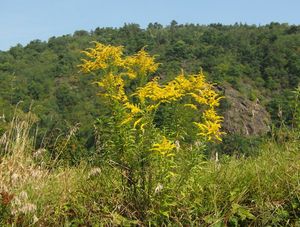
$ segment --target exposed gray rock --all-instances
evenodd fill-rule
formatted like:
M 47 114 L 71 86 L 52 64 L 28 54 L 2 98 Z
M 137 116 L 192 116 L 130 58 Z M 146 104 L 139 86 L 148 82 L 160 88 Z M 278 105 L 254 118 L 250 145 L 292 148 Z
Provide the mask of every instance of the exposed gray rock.
M 251 101 L 245 97 L 238 91 L 233 88 L 229 85 L 225 85 L 222 89 L 224 92 L 225 97 L 228 105 L 223 114 L 224 118 L 223 129 L 226 132 L 230 134 L 236 134 L 248 136 L 257 135 L 262 135 L 267 133 L 270 129 L 270 116 L 266 109 L 261 105 L 259 100 Z

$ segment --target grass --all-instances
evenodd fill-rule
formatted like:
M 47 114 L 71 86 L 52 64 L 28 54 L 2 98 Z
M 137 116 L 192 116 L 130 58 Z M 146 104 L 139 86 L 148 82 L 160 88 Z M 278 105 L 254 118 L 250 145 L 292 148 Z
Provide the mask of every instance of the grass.
M 85 162 L 75 166 L 45 164 L 39 156 L 43 156 L 42 150 L 33 149 L 34 139 L 31 135 L 31 118 L 29 114 L 25 120 L 14 118 L 11 127 L 1 140 L 0 151 L 0 225 L 34 226 L 73 225 L 152 225 L 183 225 L 226 226 L 251 225 L 255 226 L 276 225 L 295 225 L 300 224 L 299 218 L 300 214 L 300 155 L 299 138 L 291 138 L 284 142 L 266 141 L 255 157 L 243 158 L 228 156 L 222 156 L 219 161 L 205 159 L 201 156 L 189 158 L 189 150 L 182 150 L 172 175 L 168 179 L 157 182 L 148 200 L 135 200 L 128 196 L 120 171 L 112 165 L 92 166 Z

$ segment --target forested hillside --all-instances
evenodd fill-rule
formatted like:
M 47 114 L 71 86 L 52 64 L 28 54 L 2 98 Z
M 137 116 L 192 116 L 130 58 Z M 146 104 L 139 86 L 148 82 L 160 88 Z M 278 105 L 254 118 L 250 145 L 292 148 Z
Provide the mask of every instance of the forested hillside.
M 229 124 L 225 119 L 225 129 L 231 134 L 247 136 L 267 133 L 272 124 L 279 126 L 283 119 L 287 124 L 292 124 L 291 106 L 289 102 L 290 90 L 295 89 L 300 81 L 300 27 L 292 25 L 275 23 L 262 26 L 253 26 L 241 24 L 230 25 L 212 24 L 207 26 L 192 24 L 181 25 L 173 21 L 170 25 L 165 27 L 157 23 L 151 24 L 145 29 L 136 24 L 126 24 L 120 28 L 97 28 L 92 31 L 77 31 L 72 35 L 66 35 L 59 37 L 52 37 L 46 42 L 35 40 L 24 46 L 18 45 L 5 52 L 0 52 L 0 74 L 1 80 L 0 99 L 1 121 L 0 130 L 4 131 L 11 119 L 15 108 L 25 113 L 31 109 L 36 116 L 36 120 L 39 128 L 37 146 L 49 147 L 58 135 L 66 133 L 76 126 L 78 130 L 73 139 L 79 156 L 95 149 L 95 135 L 94 124 L 99 114 L 106 111 L 103 107 L 101 99 L 95 95 L 99 90 L 90 83 L 98 79 L 91 75 L 83 75 L 77 66 L 83 56 L 81 51 L 90 46 L 93 40 L 112 45 L 124 45 L 126 54 L 131 54 L 145 47 L 147 51 L 156 56 L 157 62 L 161 62 L 158 71 L 158 76 L 164 81 L 170 81 L 182 69 L 188 73 L 197 73 L 202 69 L 209 81 L 217 83 L 221 94 L 228 93 L 229 99 L 222 102 L 221 111 L 225 112 L 233 104 L 232 110 L 224 114 L 231 120 Z M 249 122 L 249 118 L 239 119 L 241 115 L 251 115 L 256 107 L 255 103 L 259 104 L 257 111 L 260 119 L 266 120 L 254 122 L 254 126 L 245 126 L 244 122 Z M 243 105 L 247 106 L 245 112 L 235 110 L 242 109 Z M 268 120 L 271 115 L 272 123 Z
M 46 42 L 35 40 L 24 46 L 18 45 L 0 53 L 0 226 L 193 226 L 299 226 L 300 221 L 300 142 L 300 26 L 274 23 L 262 26 L 210 24 L 205 26 L 192 24 L 180 25 L 173 20 L 170 25 L 150 24 L 144 30 L 136 24 L 127 24 L 120 28 L 97 28 L 92 31 L 77 31 L 72 35 L 51 38 Z

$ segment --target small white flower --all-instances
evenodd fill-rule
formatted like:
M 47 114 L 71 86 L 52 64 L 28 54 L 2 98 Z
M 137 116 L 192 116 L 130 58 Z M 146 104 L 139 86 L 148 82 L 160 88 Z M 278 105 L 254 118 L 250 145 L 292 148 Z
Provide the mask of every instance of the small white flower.
M 163 188 L 163 185 L 159 183 L 158 184 L 155 189 L 155 194 L 159 193 Z
M 12 185 L 16 185 L 19 179 L 19 175 L 17 173 L 13 173 L 11 176 L 11 181 Z
M 29 198 L 28 197 L 27 192 L 23 191 L 19 194 L 19 199 L 25 201 Z
M 177 139 L 175 142 L 176 149 L 177 153 L 180 149 L 180 143 Z
M 34 215 L 33 218 L 33 224 L 32 222 L 33 225 L 37 223 L 39 219 L 38 219 L 36 215 Z
M 36 159 L 37 158 L 43 156 L 44 153 L 46 153 L 46 149 L 42 148 L 38 149 L 35 153 L 34 151 L 33 155 Z
M 94 177 L 95 176 L 100 175 L 101 171 L 101 168 L 97 167 L 92 169 L 91 169 L 88 175 L 88 178 Z
M 28 203 L 24 204 L 24 206 L 22 208 L 21 207 L 19 211 L 22 213 L 26 214 L 29 213 L 34 213 L 36 210 L 36 205 L 31 203 Z

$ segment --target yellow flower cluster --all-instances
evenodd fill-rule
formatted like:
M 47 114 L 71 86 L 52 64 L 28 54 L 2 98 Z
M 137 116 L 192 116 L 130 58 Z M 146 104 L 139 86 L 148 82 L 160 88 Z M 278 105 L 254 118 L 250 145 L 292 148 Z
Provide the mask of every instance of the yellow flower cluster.
M 126 94 L 125 93 L 124 85 L 124 81 L 120 76 L 112 75 L 114 74 L 110 72 L 110 73 L 104 76 L 104 78 L 100 81 L 95 83 L 99 86 L 102 87 L 105 91 L 103 95 L 106 97 L 108 97 L 113 100 L 117 101 L 121 103 L 124 103 L 128 101 L 128 98 Z
M 100 70 L 104 71 L 104 76 L 96 83 L 105 91 L 101 94 L 111 100 L 119 101 L 123 105 L 125 109 L 129 111 L 126 115 L 120 125 L 134 121 L 134 127 L 141 123 L 141 130 L 147 124 L 142 122 L 143 118 L 140 115 L 153 111 L 158 105 L 149 105 L 143 112 L 137 105 L 130 103 L 128 97 L 125 92 L 125 77 L 132 79 L 145 79 L 148 74 L 156 71 L 159 64 L 155 62 L 155 58 L 149 55 L 144 49 L 144 48 L 137 53 L 131 56 L 123 57 L 123 47 L 121 46 L 116 47 L 109 45 L 105 45 L 94 41 L 95 45 L 95 48 L 89 48 L 85 51 L 81 52 L 86 56 L 87 59 L 82 59 L 83 63 L 79 66 L 82 72 L 88 73 Z
M 202 123 L 194 122 L 194 124 L 200 129 L 200 133 L 199 131 L 198 135 L 203 136 L 209 140 L 211 140 L 214 138 L 220 141 L 222 140 L 220 136 L 224 134 L 225 133 L 221 132 L 221 123 L 223 119 L 223 117 L 219 116 L 213 108 L 206 110 L 203 114 L 204 122 Z
M 153 144 L 152 149 L 150 150 L 157 152 L 161 155 L 166 156 L 174 156 L 174 153 L 171 152 L 176 148 L 175 144 L 174 144 L 170 141 L 164 136 L 161 142 L 162 143 L 157 143 Z
M 196 75 L 184 75 L 183 72 L 174 79 L 163 85 L 159 84 L 159 78 L 156 77 L 147 83 L 145 79 L 152 73 L 155 73 L 159 64 L 155 63 L 155 58 L 151 56 L 143 49 L 131 56 L 123 57 L 123 46 L 116 47 L 95 42 L 95 48 L 90 48 L 83 52 L 88 59 L 83 59 L 83 63 L 80 66 L 82 72 L 93 72 L 98 70 L 102 70 L 104 75 L 97 84 L 104 89 L 103 95 L 111 100 L 117 101 L 125 110 L 124 118 L 120 124 L 132 124 L 135 129 L 139 125 L 139 129 L 144 132 L 144 127 L 149 124 L 149 116 L 156 111 L 160 104 L 173 102 L 181 100 L 185 97 L 189 97 L 189 102 L 182 105 L 199 111 L 204 109 L 202 116 L 204 122 L 193 122 L 199 130 L 198 135 L 209 140 L 221 140 L 221 129 L 222 117 L 218 116 L 215 107 L 217 107 L 221 98 L 215 91 L 212 84 L 206 82 L 204 74 L 201 72 Z M 157 151 L 164 155 L 174 148 L 174 145 L 164 137 L 162 144 L 154 144 L 152 150 Z M 126 82 L 134 79 L 139 81 L 141 85 L 128 95 L 125 84 L 131 84 Z
M 85 54 L 88 59 L 89 60 L 83 59 L 82 58 L 83 64 L 79 65 L 82 71 L 86 73 L 91 72 L 98 70 L 104 70 L 112 66 L 121 66 L 124 64 L 122 56 L 123 54 L 123 47 L 121 46 L 117 46 L 105 45 L 97 42 L 93 42 L 95 43 L 95 48 L 89 48 L 81 53 Z
M 159 64 L 155 63 L 155 62 L 154 58 L 149 55 L 144 49 L 141 50 L 137 53 L 131 56 L 126 57 L 124 60 L 124 66 L 127 71 L 125 74 L 127 74 L 130 79 L 135 79 L 139 74 L 143 75 L 147 75 L 148 73 L 152 73 L 156 71 L 158 67 Z
M 128 102 L 127 101 L 124 105 L 125 108 L 129 109 L 132 114 L 136 114 L 142 112 L 142 111 L 138 106 Z
M 203 114 L 204 123 L 200 123 L 194 122 L 200 131 L 198 135 L 202 136 L 208 139 L 209 141 L 215 139 L 221 141 L 221 136 L 222 134 L 221 129 L 222 117 L 218 116 L 215 110 L 215 107 L 219 106 L 219 102 L 222 97 L 220 96 L 214 91 L 213 86 L 205 81 L 205 77 L 201 71 L 198 75 L 193 75 L 186 77 L 182 73 L 173 80 L 169 82 L 165 85 L 160 85 L 157 78 L 148 83 L 144 86 L 137 89 L 137 91 L 132 95 L 136 95 L 139 99 L 141 103 L 145 103 L 147 100 L 162 103 L 166 103 L 179 100 L 180 99 L 187 96 L 191 96 L 194 100 L 197 105 L 197 103 L 201 106 L 207 106 L 208 108 Z M 188 103 L 183 106 L 189 107 L 195 110 L 199 109 L 196 104 Z
M 119 75 L 127 75 L 130 79 L 134 79 L 138 76 L 144 76 L 157 70 L 159 64 L 155 62 L 155 58 L 149 55 L 144 49 L 144 48 L 137 53 L 131 56 L 123 57 L 123 46 L 117 46 L 105 45 L 99 42 L 95 42 L 95 48 L 89 48 L 85 51 L 81 51 L 88 59 L 82 59 L 83 64 L 79 65 L 82 71 L 86 73 L 91 72 L 98 70 L 106 70 L 110 67 L 111 71 L 118 72 Z
M 188 95 L 192 96 L 197 103 L 206 105 L 211 107 L 215 107 L 219 105 L 219 100 L 223 97 L 219 97 L 219 96 L 213 89 L 212 85 L 206 82 L 204 76 L 202 72 L 197 75 L 193 75 L 185 77 L 183 73 L 178 76 L 173 80 L 169 82 L 165 85 L 160 85 L 158 82 L 158 78 L 154 78 L 151 82 L 149 82 L 143 87 L 138 88 L 134 94 L 139 98 L 142 103 L 144 103 L 146 98 L 154 101 L 158 101 L 162 103 L 176 101 L 183 97 Z M 195 105 L 191 105 L 191 107 L 195 108 Z
M 121 124 L 122 125 L 126 124 L 132 121 L 139 115 L 140 117 L 134 122 L 133 126 L 135 129 L 137 125 L 142 122 L 143 118 L 144 112 L 141 108 L 136 105 L 131 103 L 128 101 L 123 104 L 123 105 L 125 109 L 129 111 L 129 113 L 126 113 Z M 141 130 L 143 130 L 143 124 L 141 127 Z

